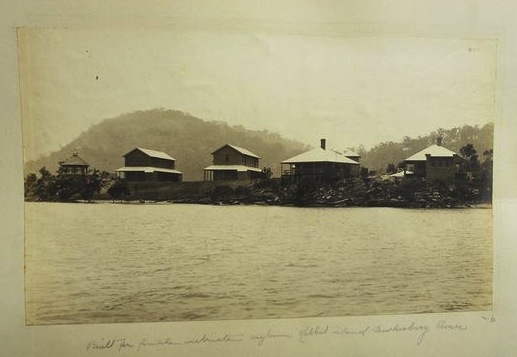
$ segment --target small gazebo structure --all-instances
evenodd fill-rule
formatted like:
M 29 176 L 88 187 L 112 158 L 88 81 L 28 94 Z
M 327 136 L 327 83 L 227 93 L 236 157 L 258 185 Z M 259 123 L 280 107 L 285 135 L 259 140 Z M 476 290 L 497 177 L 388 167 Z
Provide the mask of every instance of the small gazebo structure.
M 72 156 L 63 161 L 59 162 L 61 172 L 66 174 L 77 175 L 83 175 L 87 174 L 89 165 L 85 160 L 80 157 L 76 151 L 75 151 Z

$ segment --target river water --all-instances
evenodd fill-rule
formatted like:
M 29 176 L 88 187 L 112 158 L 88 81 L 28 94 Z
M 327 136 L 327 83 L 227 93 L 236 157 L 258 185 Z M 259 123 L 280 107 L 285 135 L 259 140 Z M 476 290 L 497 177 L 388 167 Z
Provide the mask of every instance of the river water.
M 492 295 L 492 211 L 488 209 L 419 210 L 384 208 L 306 208 L 259 206 L 206 206 L 202 205 L 26 203 L 26 315 L 28 324 L 92 323 L 332 316 L 490 310 Z

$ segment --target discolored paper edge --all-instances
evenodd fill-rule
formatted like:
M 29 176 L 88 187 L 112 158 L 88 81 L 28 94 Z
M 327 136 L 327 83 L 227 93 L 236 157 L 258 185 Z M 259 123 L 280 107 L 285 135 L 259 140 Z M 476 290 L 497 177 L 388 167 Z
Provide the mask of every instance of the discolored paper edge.
M 32 0 L 19 5 L 10 5 L 3 21 L 0 43 L 3 54 L 0 71 L 2 87 L 1 106 L 3 110 L 0 146 L 4 151 L 0 159 L 2 176 L 0 188 L 3 249 L 0 254 L 2 287 L 1 354 L 10 355 L 58 356 L 143 355 L 150 356 L 175 355 L 238 356 L 249 355 L 292 356 L 341 355 L 386 356 L 507 356 L 517 353 L 517 344 L 514 339 L 516 305 L 514 301 L 515 285 L 516 244 L 512 233 L 516 231 L 517 195 L 517 160 L 512 156 L 517 152 L 513 143 L 517 134 L 515 97 L 517 88 L 510 83 L 516 73 L 517 31 L 510 18 L 511 11 L 502 1 L 495 7 L 488 1 L 477 2 L 475 7 L 467 0 L 453 4 L 424 1 L 417 6 L 405 1 L 392 2 L 388 8 L 378 8 L 371 3 L 354 6 L 350 3 L 350 15 L 343 15 L 341 24 L 330 24 L 350 33 L 374 31 L 455 37 L 497 38 L 498 44 L 498 90 L 496 94 L 497 107 L 495 131 L 495 175 L 494 228 L 495 260 L 494 309 L 488 312 L 362 317 L 162 323 L 51 326 L 26 327 L 24 323 L 23 258 L 23 180 L 20 91 L 17 67 L 18 56 L 16 26 L 79 27 L 141 26 L 173 28 L 179 24 L 201 28 L 217 27 L 226 18 L 238 19 L 252 16 L 236 2 L 223 2 L 233 13 L 199 13 L 202 2 L 188 6 L 175 6 L 165 2 L 150 4 L 134 1 L 108 5 L 97 1 L 75 7 L 64 3 L 41 4 Z M 270 21 L 306 21 L 308 27 L 312 26 L 307 14 L 330 4 L 320 5 L 299 4 L 290 16 L 275 15 Z M 120 347 L 122 343 L 139 344 L 145 339 L 149 343 L 163 341 L 158 345 L 140 347 Z M 318 20 L 340 20 L 339 15 L 319 14 Z M 90 347 L 112 341 L 114 347 L 100 350 Z M 381 333 L 360 333 L 367 328 L 372 330 L 379 326 Z M 284 11 L 288 8 L 272 2 L 268 5 Z M 423 338 L 419 326 L 429 326 Z M 451 328 L 438 329 L 442 322 Z M 268 22 L 266 17 L 258 23 Z

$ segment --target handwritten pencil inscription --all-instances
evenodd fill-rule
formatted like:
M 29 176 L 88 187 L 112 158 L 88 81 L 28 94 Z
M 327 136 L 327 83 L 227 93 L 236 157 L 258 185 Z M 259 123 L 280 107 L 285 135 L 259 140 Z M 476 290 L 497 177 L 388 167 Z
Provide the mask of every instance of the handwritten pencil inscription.
M 440 319 L 436 324 L 421 324 L 414 321 L 405 324 L 367 325 L 359 327 L 332 325 L 307 324 L 294 331 L 280 331 L 270 327 L 262 332 L 249 334 L 243 333 L 200 334 L 191 338 L 175 338 L 171 337 L 131 339 L 127 338 L 103 338 L 96 340 L 91 340 L 86 343 L 86 350 L 92 352 L 111 350 L 121 352 L 125 350 L 157 348 L 169 348 L 192 345 L 230 343 L 241 343 L 250 342 L 260 346 L 277 341 L 281 343 L 285 341 L 296 340 L 301 343 L 306 343 L 312 339 L 325 338 L 364 338 L 368 336 L 396 334 L 406 335 L 414 339 L 414 343 L 419 347 L 432 333 L 463 333 L 469 330 L 467 325 Z

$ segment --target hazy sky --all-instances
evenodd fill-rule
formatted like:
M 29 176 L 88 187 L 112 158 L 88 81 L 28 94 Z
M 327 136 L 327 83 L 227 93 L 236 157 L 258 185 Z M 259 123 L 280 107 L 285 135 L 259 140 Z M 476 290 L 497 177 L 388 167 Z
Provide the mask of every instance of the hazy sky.
M 494 98 L 496 58 L 496 43 L 490 40 L 389 36 L 376 36 L 324 33 L 313 34 L 276 31 L 261 31 L 141 30 L 137 31 L 55 30 L 34 29 L 20 33 L 21 72 L 24 107 L 24 143 L 26 159 L 32 159 L 66 145 L 83 131 L 104 119 L 137 110 L 160 108 L 182 110 L 206 120 L 219 120 L 251 129 L 265 129 L 317 146 L 320 137 L 326 137 L 331 148 L 342 149 L 363 144 L 367 149 L 381 141 L 402 139 L 405 135 L 412 136 L 423 135 L 440 127 L 449 128 L 465 124 L 480 125 L 494 120 Z

